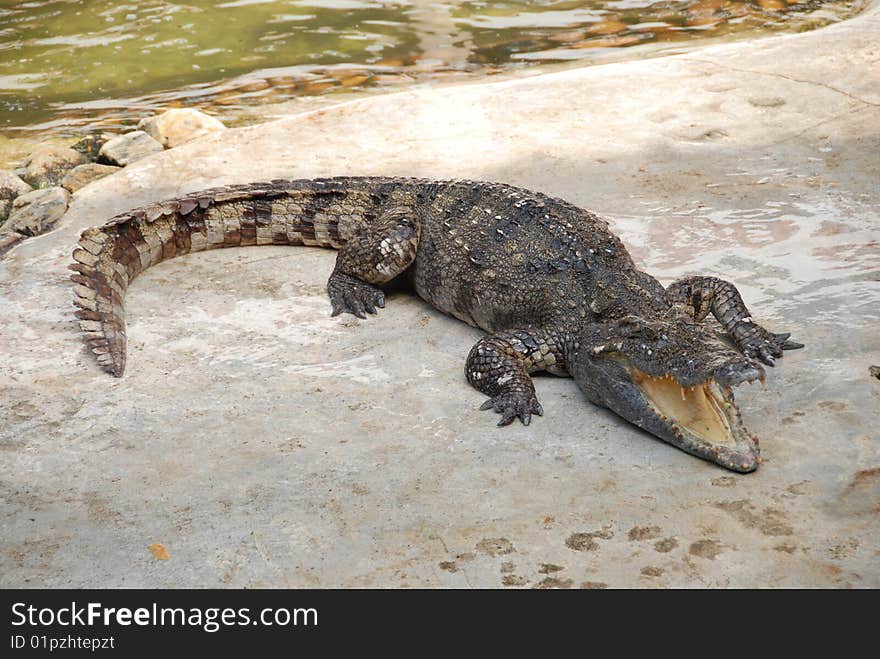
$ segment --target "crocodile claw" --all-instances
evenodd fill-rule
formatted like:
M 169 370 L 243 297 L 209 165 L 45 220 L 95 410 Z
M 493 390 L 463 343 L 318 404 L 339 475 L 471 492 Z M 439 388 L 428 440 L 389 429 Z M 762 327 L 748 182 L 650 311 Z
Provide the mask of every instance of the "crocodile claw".
M 533 393 L 518 391 L 507 391 L 487 400 L 480 407 L 481 411 L 492 409 L 503 415 L 497 425 L 500 427 L 510 425 L 517 416 L 525 426 L 529 425 L 532 414 L 543 415 L 543 408 Z
M 788 340 L 791 335 L 788 333 L 780 333 L 773 335 L 776 341 L 780 346 L 782 350 L 787 350 L 803 348 L 804 344 L 793 341 Z
M 333 310 L 331 315 L 336 316 L 342 313 L 350 313 L 361 319 L 366 319 L 366 313 L 377 314 L 377 308 L 384 308 L 385 304 L 384 293 L 376 287 L 353 277 L 339 273 L 333 273 L 329 280 L 327 288 Z
M 757 359 L 769 366 L 775 366 L 775 359 L 782 357 L 785 350 L 804 348 L 803 344 L 789 340 L 790 333 L 772 333 L 755 325 L 756 332 L 740 343 L 740 347 L 746 356 Z

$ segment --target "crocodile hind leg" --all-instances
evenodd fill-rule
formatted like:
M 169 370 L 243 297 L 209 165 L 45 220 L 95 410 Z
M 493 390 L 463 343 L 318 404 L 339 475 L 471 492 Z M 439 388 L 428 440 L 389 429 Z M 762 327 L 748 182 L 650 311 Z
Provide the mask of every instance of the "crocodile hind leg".
M 524 425 L 529 425 L 532 414 L 543 415 L 543 408 L 536 398 L 534 386 L 529 373 L 545 370 L 558 375 L 565 374 L 564 355 L 564 340 L 561 333 L 553 330 L 529 328 L 501 331 L 481 338 L 471 350 L 466 363 L 466 376 L 471 385 L 490 397 L 479 409 L 484 410 L 493 409 L 502 415 L 498 425 L 505 426 L 518 417 Z
M 333 316 L 346 312 L 365 319 L 365 313 L 376 314 L 377 307 L 384 308 L 384 294 L 378 285 L 386 283 L 405 271 L 411 264 L 416 256 L 421 225 L 409 208 L 392 208 L 381 215 L 370 225 L 368 230 L 349 239 L 340 250 L 334 270 L 329 279 L 327 289 L 333 309 Z
M 790 333 L 773 333 L 755 323 L 741 296 L 733 284 L 714 277 L 693 276 L 681 279 L 671 284 L 667 289 L 667 299 L 672 304 L 683 304 L 698 322 L 702 320 L 711 312 L 746 356 L 759 359 L 765 364 L 773 366 L 775 358 L 781 357 L 784 350 L 802 348 L 803 344 L 789 340 Z

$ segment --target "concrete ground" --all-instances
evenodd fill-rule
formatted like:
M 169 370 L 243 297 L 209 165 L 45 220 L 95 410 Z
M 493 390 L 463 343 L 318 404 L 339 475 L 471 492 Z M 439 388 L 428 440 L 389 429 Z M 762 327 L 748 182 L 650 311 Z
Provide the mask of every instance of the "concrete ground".
M 880 586 L 880 383 L 867 369 L 880 361 L 880 46 L 880 5 L 857 18 L 820 31 L 707 48 L 676 57 L 613 64 L 504 81 L 375 97 L 224 134 L 151 157 L 80 191 L 58 229 L 15 248 L 0 264 L 0 454 L 2 458 L 0 586 L 149 587 L 549 586 L 674 587 Z M 689 456 L 587 403 L 570 379 L 540 378 L 537 386 L 546 417 L 500 430 L 463 377 L 463 361 L 478 332 L 437 313 L 406 292 L 395 293 L 378 319 L 330 318 L 323 288 L 335 254 L 305 247 L 226 250 L 176 259 L 148 271 L 129 290 L 129 371 L 120 381 L 103 374 L 79 341 L 66 269 L 78 232 L 126 208 L 208 186 L 272 178 L 339 174 L 385 174 L 501 180 L 557 195 L 607 215 L 642 266 L 666 282 L 684 273 L 714 274 L 738 283 L 757 320 L 806 344 L 769 373 L 767 387 L 740 388 L 738 395 L 747 425 L 761 438 L 765 462 L 755 474 L 737 475 Z M 148 548 L 162 542 L 171 558 L 157 561 Z

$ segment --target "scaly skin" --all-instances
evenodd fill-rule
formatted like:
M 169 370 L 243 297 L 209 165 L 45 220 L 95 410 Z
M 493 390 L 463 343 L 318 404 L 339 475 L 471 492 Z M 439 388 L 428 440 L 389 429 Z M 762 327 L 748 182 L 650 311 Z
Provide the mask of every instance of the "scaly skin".
M 690 277 L 665 288 L 652 277 L 638 270 L 621 242 L 597 215 L 560 200 L 499 183 L 382 178 L 334 178 L 253 184 L 208 190 L 121 214 L 103 226 L 85 231 L 74 255 L 77 312 L 87 342 L 103 368 L 118 378 L 125 369 L 124 292 L 143 269 L 177 255 L 214 248 L 264 244 L 329 246 L 340 250 L 327 286 L 334 315 L 347 311 L 361 318 L 385 306 L 382 285 L 405 273 L 419 296 L 438 309 L 489 333 L 471 349 L 466 365 L 467 381 L 490 398 L 482 407 L 501 413 L 500 426 L 543 414 L 529 373 L 541 371 L 573 376 L 587 397 L 679 448 L 737 471 L 750 471 L 759 464 L 757 441 L 743 428 L 729 387 L 763 377 L 763 369 L 752 357 L 771 365 L 784 349 L 799 347 L 785 335 L 771 334 L 754 322 L 733 285 L 714 278 Z M 740 350 L 734 350 L 710 329 L 698 324 L 711 310 Z M 671 383 L 681 388 L 682 403 L 672 400 L 664 389 Z

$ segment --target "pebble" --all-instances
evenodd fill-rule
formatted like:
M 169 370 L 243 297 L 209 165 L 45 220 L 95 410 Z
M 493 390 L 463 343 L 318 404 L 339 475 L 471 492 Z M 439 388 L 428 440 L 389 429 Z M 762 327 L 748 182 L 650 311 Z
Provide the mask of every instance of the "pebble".
M 100 149 L 98 162 L 106 164 L 125 166 L 150 155 L 163 151 L 162 145 L 145 132 L 138 130 L 108 140 Z
M 69 172 L 61 181 L 61 186 L 73 194 L 90 183 L 118 171 L 121 167 L 92 163 L 89 163 L 78 166 Z
M 217 119 L 197 110 L 189 108 L 172 109 L 153 117 L 142 119 L 138 124 L 138 129 L 144 131 L 152 138 L 156 140 L 166 148 L 171 148 L 200 137 L 225 130 L 225 126 Z
M 31 191 L 16 198 L 13 203 L 13 207 L 8 219 L 3 228 L 4 233 L 13 232 L 27 236 L 35 236 L 43 233 L 62 217 L 67 210 L 70 194 L 62 187 L 50 187 Z
M 16 170 L 22 180 L 32 186 L 37 188 L 57 186 L 66 173 L 74 167 L 87 161 L 83 154 L 68 147 L 49 145 L 39 146 L 23 163 L 22 170 Z
M 12 172 L 5 170 L 0 170 L 0 224 L 6 220 L 12 207 L 13 200 L 20 195 L 30 192 L 33 189 L 28 185 L 19 177 Z

